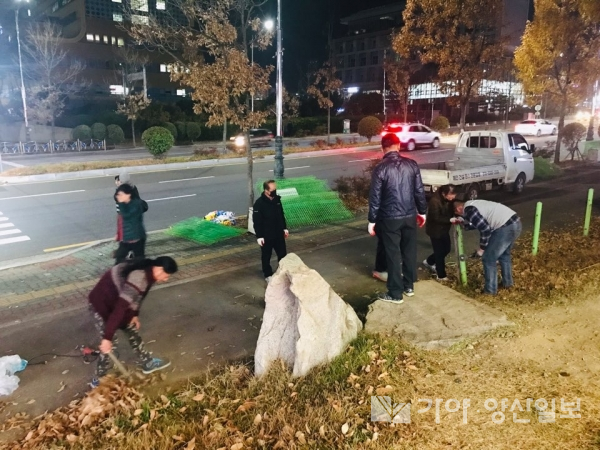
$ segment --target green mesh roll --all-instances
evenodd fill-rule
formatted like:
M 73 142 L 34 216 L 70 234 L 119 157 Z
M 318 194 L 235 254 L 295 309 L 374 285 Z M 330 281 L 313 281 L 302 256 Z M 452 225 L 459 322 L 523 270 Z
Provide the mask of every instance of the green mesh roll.
M 314 226 L 351 219 L 353 214 L 346 208 L 336 192 L 331 191 L 326 181 L 311 177 L 301 177 L 277 180 L 277 189 L 279 193 L 284 194 L 286 189 L 295 188 L 298 195 L 282 195 L 282 202 L 289 228 L 296 228 L 306 226 Z M 262 192 L 262 181 L 257 184 L 257 191 Z
M 203 245 L 211 245 L 221 241 L 245 234 L 246 231 L 238 228 L 215 223 L 196 217 L 191 218 L 175 224 L 166 231 L 166 234 L 190 240 Z

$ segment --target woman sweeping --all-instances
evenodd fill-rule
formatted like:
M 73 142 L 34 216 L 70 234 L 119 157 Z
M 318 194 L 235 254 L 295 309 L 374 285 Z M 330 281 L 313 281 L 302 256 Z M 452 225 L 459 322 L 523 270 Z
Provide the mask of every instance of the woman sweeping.
M 454 216 L 452 202 L 456 196 L 454 185 L 443 185 L 435 192 L 429 200 L 426 225 L 426 233 L 430 238 L 434 252 L 427 259 L 423 261 L 423 265 L 437 275 L 437 279 L 441 281 L 446 281 L 447 277 L 445 263 L 445 259 L 451 250 L 451 240 L 450 236 L 451 220 Z
M 141 362 L 143 373 L 148 374 L 169 366 L 170 362 L 163 358 L 154 358 L 144 348 L 144 344 L 138 332 L 141 326 L 139 318 L 140 309 L 144 300 L 152 286 L 156 283 L 166 282 L 170 276 L 178 270 L 177 263 L 171 257 L 163 256 L 155 259 L 146 259 L 118 264 L 104 274 L 89 295 L 90 310 L 101 341 L 96 376 L 90 385 L 94 387 L 98 386 L 100 378 L 107 374 L 109 366 L 109 353 L 116 349 L 117 340 L 114 336 L 115 332 L 119 329 L 125 333 L 132 348 Z

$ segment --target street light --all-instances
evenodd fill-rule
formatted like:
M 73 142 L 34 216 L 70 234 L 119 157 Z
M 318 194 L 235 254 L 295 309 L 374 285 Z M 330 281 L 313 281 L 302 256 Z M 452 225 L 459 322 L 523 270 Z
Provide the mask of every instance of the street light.
M 21 49 L 20 39 L 19 24 L 19 11 L 21 3 L 29 3 L 29 0 L 15 0 L 19 4 L 15 10 L 15 16 L 16 30 L 18 51 L 19 63 L 20 74 L 21 82 L 21 93 L 23 105 L 24 117 L 25 124 L 26 130 L 26 141 L 30 141 L 30 130 L 28 120 L 27 106 L 26 99 L 26 93 L 25 89 L 23 71 Z
M 269 31 L 273 30 L 274 26 L 274 24 L 273 20 L 269 19 L 265 21 L 263 25 L 266 30 Z M 254 63 L 254 40 L 253 38 L 251 45 L 251 64 L 253 67 Z M 251 99 L 251 111 L 254 112 L 254 94 L 252 94 Z
M 277 130 L 275 142 L 275 158 L 274 176 L 279 179 L 284 177 L 283 152 L 283 133 L 282 126 L 283 104 L 283 100 L 282 96 L 283 92 L 282 77 L 282 37 L 281 14 L 281 0 L 277 0 L 277 70 L 276 93 L 276 118 Z

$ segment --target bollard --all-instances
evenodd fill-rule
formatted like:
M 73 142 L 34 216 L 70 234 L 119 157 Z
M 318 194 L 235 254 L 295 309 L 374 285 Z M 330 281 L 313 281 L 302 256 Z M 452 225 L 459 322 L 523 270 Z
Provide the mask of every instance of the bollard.
M 532 245 L 532 255 L 535 256 L 537 255 L 538 251 L 539 236 L 540 230 L 542 211 L 542 202 L 538 202 L 536 206 L 535 220 L 534 227 Z
M 459 273 L 460 280 L 462 285 L 465 286 L 467 285 L 467 276 L 466 257 L 464 253 L 464 248 L 463 241 L 462 230 L 460 225 L 455 225 L 454 228 L 455 245 L 457 254 Z
M 583 235 L 588 237 L 591 218 L 593 198 L 594 194 L 594 189 L 590 188 L 588 192 L 587 204 L 586 208 L 584 224 L 584 228 Z

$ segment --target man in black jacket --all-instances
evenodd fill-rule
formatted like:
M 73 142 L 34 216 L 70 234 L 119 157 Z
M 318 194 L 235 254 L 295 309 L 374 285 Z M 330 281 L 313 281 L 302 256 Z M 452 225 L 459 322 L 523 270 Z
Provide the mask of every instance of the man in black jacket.
M 262 268 L 267 284 L 270 280 L 273 272 L 270 261 L 274 249 L 279 261 L 287 255 L 285 240 L 289 234 L 281 201 L 281 197 L 276 194 L 276 184 L 274 180 L 270 180 L 263 183 L 263 193 L 256 201 L 253 208 L 253 223 L 258 243 L 261 247 Z
M 379 295 L 379 299 L 398 304 L 403 303 L 403 295 L 414 296 L 414 283 L 417 277 L 417 221 L 420 227 L 425 224 L 427 205 L 419 168 L 414 160 L 399 155 L 400 142 L 396 134 L 388 134 L 382 138 L 382 148 L 385 154 L 382 160 L 373 171 L 369 199 L 368 232 L 374 236 L 376 228 L 385 249 L 388 270 L 387 293 Z

